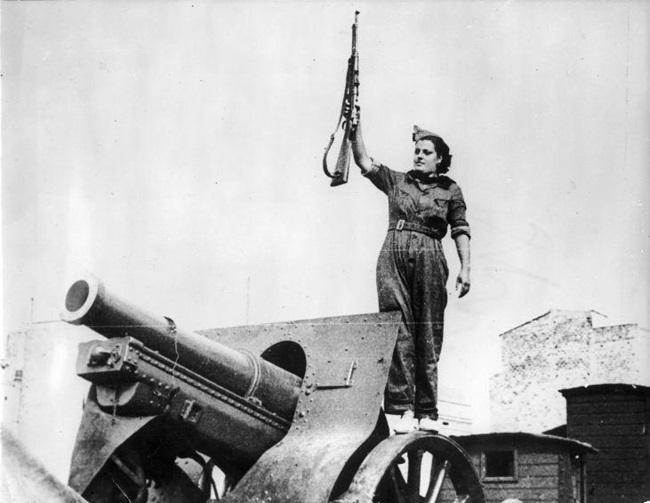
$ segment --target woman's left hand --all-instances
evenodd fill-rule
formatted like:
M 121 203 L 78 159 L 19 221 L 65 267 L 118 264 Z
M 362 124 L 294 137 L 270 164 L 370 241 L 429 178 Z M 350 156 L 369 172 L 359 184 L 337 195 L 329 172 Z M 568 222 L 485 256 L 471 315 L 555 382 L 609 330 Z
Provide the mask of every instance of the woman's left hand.
M 469 292 L 470 288 L 470 277 L 469 270 L 465 268 L 461 268 L 461 269 L 456 280 L 456 291 L 459 292 L 458 297 L 461 298 Z

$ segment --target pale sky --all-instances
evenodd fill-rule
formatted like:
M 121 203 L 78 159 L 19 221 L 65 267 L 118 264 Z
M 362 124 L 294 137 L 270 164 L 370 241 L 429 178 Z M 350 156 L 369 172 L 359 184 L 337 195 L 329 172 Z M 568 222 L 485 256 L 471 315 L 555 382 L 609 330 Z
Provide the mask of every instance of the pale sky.
M 551 308 L 599 310 L 613 323 L 636 322 L 648 327 L 648 181 L 648 35 L 650 3 L 642 2 L 168 2 L 2 2 L 2 176 L 4 333 L 32 321 L 57 320 L 67 286 L 80 272 L 92 271 L 114 290 L 155 313 L 173 317 L 178 324 L 193 329 L 376 311 L 375 263 L 387 226 L 387 199 L 352 167 L 349 184 L 332 189 L 321 171 L 321 155 L 336 121 L 342 93 L 354 10 L 359 9 L 360 97 L 366 144 L 371 156 L 397 170 L 411 169 L 413 123 L 435 131 L 447 140 L 454 156 L 450 175 L 462 186 L 472 227 L 472 292 L 463 299 L 450 298 L 442 360 L 444 385 L 485 387 L 488 375 L 498 369 L 498 334 Z M 446 238 L 451 289 L 459 268 L 452 242 Z

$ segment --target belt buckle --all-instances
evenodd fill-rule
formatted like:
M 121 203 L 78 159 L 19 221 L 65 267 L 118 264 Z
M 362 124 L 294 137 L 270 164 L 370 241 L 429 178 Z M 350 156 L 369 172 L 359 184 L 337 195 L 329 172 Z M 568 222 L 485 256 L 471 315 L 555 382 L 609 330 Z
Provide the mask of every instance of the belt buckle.
M 403 219 L 399 219 L 396 225 L 396 230 L 401 231 L 404 227 L 405 222 Z

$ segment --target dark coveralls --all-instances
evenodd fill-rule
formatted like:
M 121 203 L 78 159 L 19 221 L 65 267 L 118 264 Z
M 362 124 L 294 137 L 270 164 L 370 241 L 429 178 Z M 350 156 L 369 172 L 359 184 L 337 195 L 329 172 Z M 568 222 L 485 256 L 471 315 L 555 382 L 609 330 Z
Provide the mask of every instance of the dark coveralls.
M 401 413 L 408 409 L 414 409 L 416 417 L 438 418 L 437 401 L 437 368 L 443 337 L 444 310 L 447 302 L 446 282 L 449 273 L 441 242 L 450 225 L 452 239 L 461 234 L 471 235 L 465 216 L 466 207 L 460 187 L 451 179 L 445 176 L 432 177 L 424 181 L 413 171 L 406 173 L 394 171 L 383 165 L 373 164 L 373 168 L 364 175 L 378 188 L 388 196 L 389 210 L 389 229 L 378 258 L 376 278 L 380 311 L 401 311 L 403 315 L 385 393 L 384 407 L 387 413 Z

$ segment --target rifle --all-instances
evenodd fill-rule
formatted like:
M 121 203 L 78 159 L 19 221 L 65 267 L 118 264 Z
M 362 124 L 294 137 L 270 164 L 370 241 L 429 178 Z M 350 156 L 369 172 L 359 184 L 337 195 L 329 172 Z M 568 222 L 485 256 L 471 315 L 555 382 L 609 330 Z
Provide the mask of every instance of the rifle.
M 351 142 L 356 130 L 359 118 L 358 114 L 359 60 L 357 48 L 357 32 L 359 11 L 355 11 L 355 18 L 352 27 L 352 49 L 348 62 L 345 89 L 341 109 L 336 127 L 330 138 L 325 150 L 322 163 L 324 172 L 331 180 L 332 187 L 347 183 L 348 179 L 351 150 Z M 344 135 L 338 156 L 334 173 L 330 173 L 327 166 L 327 156 L 335 138 L 337 132 L 342 123 Z

